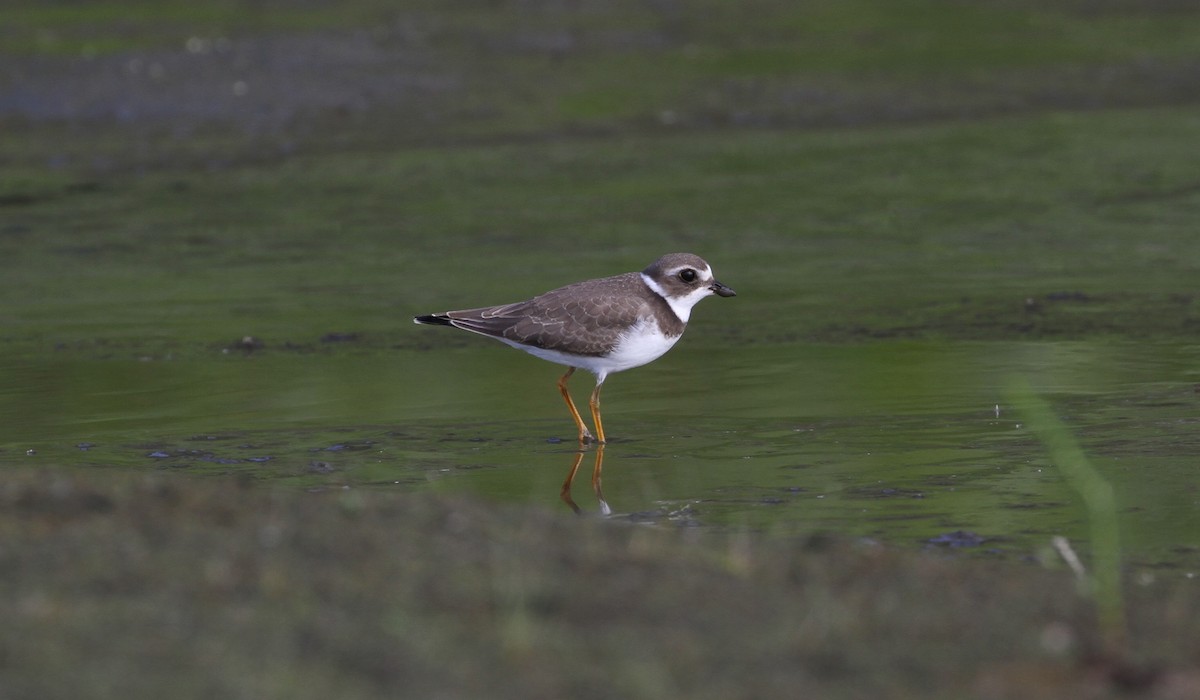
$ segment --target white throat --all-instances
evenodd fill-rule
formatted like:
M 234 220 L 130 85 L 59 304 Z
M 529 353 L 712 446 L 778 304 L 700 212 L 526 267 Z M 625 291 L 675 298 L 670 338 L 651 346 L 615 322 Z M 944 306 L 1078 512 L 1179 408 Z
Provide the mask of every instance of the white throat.
M 649 288 L 665 300 L 680 321 L 685 323 L 689 321 L 691 308 L 702 299 L 712 293 L 707 287 L 699 287 L 683 297 L 675 297 L 668 295 L 662 287 L 653 279 L 644 273 L 641 273 L 641 278 Z

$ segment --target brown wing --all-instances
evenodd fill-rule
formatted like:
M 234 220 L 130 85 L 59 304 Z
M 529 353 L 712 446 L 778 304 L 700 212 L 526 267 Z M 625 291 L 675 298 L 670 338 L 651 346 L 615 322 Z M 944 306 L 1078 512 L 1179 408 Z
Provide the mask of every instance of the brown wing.
M 601 355 L 611 350 L 623 332 L 649 310 L 645 286 L 636 272 L 623 275 L 587 281 L 556 289 L 528 300 L 505 305 L 447 312 L 443 315 L 453 326 L 476 333 L 505 339 L 526 345 L 583 355 Z

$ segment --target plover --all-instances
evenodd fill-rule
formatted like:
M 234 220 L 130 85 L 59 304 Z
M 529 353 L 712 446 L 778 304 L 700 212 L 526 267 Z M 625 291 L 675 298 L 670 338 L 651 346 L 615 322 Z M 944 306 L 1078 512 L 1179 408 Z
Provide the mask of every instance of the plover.
M 685 329 L 693 306 L 707 296 L 735 297 L 735 292 L 715 279 L 710 266 L 700 257 L 686 252 L 664 255 L 642 271 L 584 281 L 556 289 L 524 301 L 503 305 L 415 316 L 414 323 L 451 326 L 496 339 L 535 356 L 569 367 L 557 384 L 576 424 L 580 443 L 606 441 L 601 419 L 599 397 L 604 382 L 609 374 L 644 365 L 663 355 L 678 341 Z M 596 432 L 593 438 L 571 398 L 566 382 L 578 368 L 595 373 L 596 381 L 589 403 Z

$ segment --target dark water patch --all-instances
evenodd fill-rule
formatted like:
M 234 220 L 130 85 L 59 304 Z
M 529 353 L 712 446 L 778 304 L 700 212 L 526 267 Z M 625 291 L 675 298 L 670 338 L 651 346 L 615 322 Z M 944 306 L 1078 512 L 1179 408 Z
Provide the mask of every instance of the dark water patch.
M 186 439 L 192 442 L 228 442 L 238 440 L 241 436 L 237 434 L 201 434 L 192 436 Z
M 43 201 L 45 201 L 46 197 L 40 197 L 31 193 L 5 193 L 0 195 L 0 207 L 15 207 L 28 206 Z
M 1028 510 L 1052 508 L 1063 508 L 1069 505 L 1063 502 L 1028 500 L 1023 500 L 1016 502 L 1003 502 L 1000 507 L 1016 510 Z M 1024 497 L 1033 499 L 1038 497 L 1034 495 L 1029 495 Z
M 267 347 L 266 343 L 262 340 L 253 336 L 247 335 L 234 341 L 223 348 L 224 351 L 237 351 L 248 354 L 261 350 Z
M 342 452 L 345 451 L 361 451 L 371 449 L 375 443 L 370 440 L 364 440 L 356 443 L 337 443 L 324 447 L 312 448 L 312 451 Z
M 920 499 L 925 498 L 925 492 L 919 490 L 894 487 L 854 487 L 845 490 L 844 495 L 848 498 L 875 499 L 896 498 L 903 498 Z
M 925 541 L 933 546 L 953 548 L 972 547 L 978 547 L 991 539 L 970 531 L 957 530 L 952 532 L 940 534 Z
M 320 342 L 325 343 L 354 343 L 361 340 L 361 334 L 354 332 L 330 332 L 321 336 Z

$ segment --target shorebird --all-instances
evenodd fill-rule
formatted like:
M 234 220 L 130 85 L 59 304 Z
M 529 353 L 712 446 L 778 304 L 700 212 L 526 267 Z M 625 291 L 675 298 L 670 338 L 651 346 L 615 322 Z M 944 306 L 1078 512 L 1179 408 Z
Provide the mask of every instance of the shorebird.
M 593 441 L 606 443 L 600 410 L 600 391 L 608 375 L 646 364 L 665 354 L 682 336 L 694 305 L 707 296 L 735 297 L 735 292 L 715 279 L 708 263 L 691 253 L 675 253 L 662 256 L 642 271 L 577 282 L 516 303 L 415 316 L 414 323 L 450 326 L 493 338 L 537 357 L 569 367 L 556 383 L 577 426 L 580 445 Z M 589 403 L 596 433 L 593 437 L 571 398 L 567 383 L 577 368 L 592 372 L 597 379 Z

